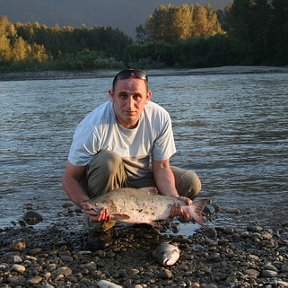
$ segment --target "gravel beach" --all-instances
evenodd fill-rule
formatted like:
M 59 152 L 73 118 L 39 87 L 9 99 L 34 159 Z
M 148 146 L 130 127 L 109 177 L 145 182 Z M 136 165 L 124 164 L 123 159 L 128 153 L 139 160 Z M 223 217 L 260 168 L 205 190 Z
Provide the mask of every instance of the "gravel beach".
M 105 249 L 94 252 L 88 251 L 85 242 L 86 235 L 82 222 L 81 212 L 69 208 L 67 223 L 56 223 L 52 226 L 42 228 L 20 221 L 20 225 L 0 230 L 0 287 L 131 287 L 135 288 L 148 287 L 251 287 L 288 287 L 288 222 L 279 223 L 279 227 L 272 229 L 255 225 L 250 225 L 240 230 L 230 227 L 217 227 L 213 225 L 213 219 L 191 236 L 183 236 L 176 233 L 163 233 L 167 230 L 177 232 L 177 222 L 167 223 L 160 229 L 145 225 L 128 227 L 119 226 L 114 229 L 113 244 Z M 152 251 L 163 239 L 177 245 L 181 251 L 180 258 L 172 267 L 161 267 L 152 256 Z
M 40 287 L 44 288 L 63 287 L 111 287 L 143 288 L 178 287 L 204 288 L 227 287 L 263 287 L 267 288 L 288 287 L 288 218 L 284 199 L 282 207 L 277 201 L 273 210 L 265 209 L 265 204 L 246 209 L 212 206 L 206 223 L 195 232 L 183 234 L 179 233 L 180 226 L 177 221 L 172 223 L 166 222 L 159 228 L 153 228 L 149 226 L 118 226 L 113 229 L 113 243 L 107 248 L 94 252 L 88 250 L 85 241 L 87 236 L 83 223 L 83 216 L 81 211 L 65 198 L 60 201 L 52 200 L 47 209 L 42 209 L 43 215 L 38 214 L 39 208 L 45 208 L 45 203 L 26 203 L 20 198 L 25 214 L 11 206 L 20 215 L 8 217 L 9 227 L 0 227 L 0 288 Z M 151 71 L 150 76 L 176 75 L 263 73 L 288 73 L 288 67 L 270 67 L 231 66 L 211 68 L 179 70 Z M 0 74 L 0 81 L 62 79 L 112 77 L 115 71 L 78 73 L 68 72 L 48 72 L 39 73 L 12 73 Z M 163 267 L 152 257 L 152 252 L 163 240 L 179 246 L 181 252 L 179 260 L 172 267 Z M 278 218 L 270 216 L 276 209 L 280 211 Z M 260 214 L 270 222 L 266 225 L 262 224 Z M 226 224 L 216 221 L 225 218 Z M 55 216 L 52 220 L 48 218 L 51 213 Z M 267 198 L 274 196 L 267 193 Z

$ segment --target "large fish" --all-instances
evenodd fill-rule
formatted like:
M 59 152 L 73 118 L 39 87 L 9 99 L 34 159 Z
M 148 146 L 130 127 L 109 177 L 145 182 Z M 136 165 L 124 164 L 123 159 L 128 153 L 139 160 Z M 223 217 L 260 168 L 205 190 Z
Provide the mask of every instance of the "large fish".
M 204 199 L 197 201 L 193 201 L 192 205 L 188 205 L 183 201 L 175 197 L 171 197 L 158 194 L 148 189 L 144 188 L 137 189 L 133 188 L 119 188 L 100 196 L 90 199 L 89 202 L 95 205 L 95 216 L 103 208 L 107 208 L 112 216 L 112 220 L 128 223 L 157 225 L 156 222 L 162 220 L 179 216 L 183 217 L 184 213 L 190 220 L 194 219 L 197 223 L 201 224 L 205 221 L 201 213 L 209 200 L 208 199 Z

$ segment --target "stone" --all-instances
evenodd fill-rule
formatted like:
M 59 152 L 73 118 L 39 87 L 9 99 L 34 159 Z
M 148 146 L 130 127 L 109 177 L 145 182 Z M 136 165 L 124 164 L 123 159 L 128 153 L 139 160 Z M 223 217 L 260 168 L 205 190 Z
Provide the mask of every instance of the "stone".
M 24 214 L 23 219 L 28 225 L 34 225 L 39 223 L 43 221 L 43 219 L 42 214 L 41 216 L 38 212 L 32 211 L 28 211 Z
M 278 274 L 278 272 L 271 270 L 263 270 L 262 272 L 262 276 L 264 277 L 271 278 L 276 277 Z
M 244 272 L 245 274 L 253 278 L 259 278 L 257 277 L 261 274 L 260 273 L 258 270 L 254 269 L 246 269 Z
M 167 269 L 163 269 L 160 273 L 160 275 L 159 275 L 161 279 L 169 279 L 173 277 L 173 273 L 169 270 Z
M 31 285 L 35 285 L 39 284 L 42 280 L 42 277 L 38 276 L 34 276 L 36 277 L 33 277 L 27 280 L 27 283 Z
M 17 264 L 13 264 L 15 265 L 12 265 L 11 270 L 14 271 L 21 273 L 25 272 L 26 270 L 25 266 Z

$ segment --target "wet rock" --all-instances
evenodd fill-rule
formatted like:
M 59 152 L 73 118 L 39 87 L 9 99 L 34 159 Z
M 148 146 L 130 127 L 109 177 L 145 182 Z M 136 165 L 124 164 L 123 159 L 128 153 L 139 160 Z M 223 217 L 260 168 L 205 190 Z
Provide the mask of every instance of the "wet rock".
M 34 225 L 39 223 L 43 221 L 43 217 L 38 212 L 34 211 L 28 211 L 24 214 L 23 219 L 28 225 Z
M 207 228 L 202 230 L 202 233 L 208 237 L 212 239 L 216 239 L 217 237 L 217 232 L 215 228 L 213 227 L 209 227 Z

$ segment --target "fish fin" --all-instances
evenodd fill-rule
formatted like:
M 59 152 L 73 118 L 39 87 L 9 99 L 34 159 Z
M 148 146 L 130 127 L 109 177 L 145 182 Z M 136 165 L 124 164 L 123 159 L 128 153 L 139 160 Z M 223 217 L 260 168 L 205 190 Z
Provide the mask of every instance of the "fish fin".
M 194 201 L 193 202 L 192 206 L 188 206 L 191 213 L 190 213 L 195 221 L 199 224 L 203 224 L 204 222 L 204 218 L 202 214 L 203 211 L 206 205 L 209 201 L 209 199 L 200 199 L 202 200 Z
M 106 221 L 102 223 L 102 227 L 104 232 L 105 232 L 112 228 L 116 223 L 116 221 L 114 220 L 108 220 L 110 221 Z
M 113 220 L 119 221 L 124 220 L 126 220 L 130 218 L 130 216 L 126 214 L 122 213 L 114 213 L 113 215 L 112 213 Z

